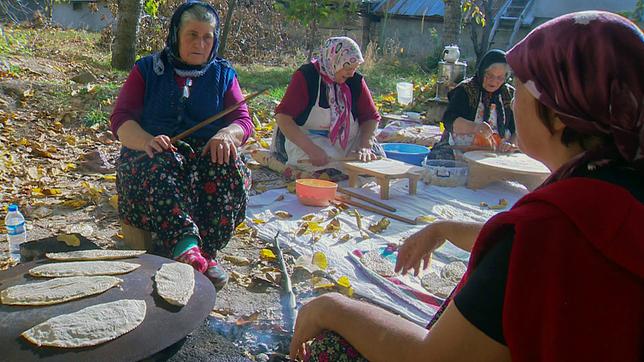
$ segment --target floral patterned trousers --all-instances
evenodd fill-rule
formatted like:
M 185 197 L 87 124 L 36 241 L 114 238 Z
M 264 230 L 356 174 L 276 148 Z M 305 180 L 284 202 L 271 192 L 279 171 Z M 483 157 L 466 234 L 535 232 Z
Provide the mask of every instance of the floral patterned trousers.
M 251 180 L 250 171 L 239 157 L 227 164 L 220 165 L 212 162 L 209 154 L 202 157 L 201 152 L 207 140 L 189 139 L 185 142 L 179 141 L 175 152 L 168 151 L 156 154 L 153 159 L 146 156 L 138 162 L 134 160 L 144 153 L 122 147 L 117 172 L 117 189 L 119 196 L 119 213 L 123 222 L 144 230 L 155 232 L 161 243 L 154 246 L 156 252 L 162 255 L 171 255 L 173 247 L 180 238 L 186 236 L 196 236 L 202 251 L 213 256 L 227 245 L 233 234 L 236 226 L 244 220 Z
M 315 338 L 309 346 L 307 357 L 303 360 L 307 362 L 369 362 L 362 355 L 341 336 L 331 331 L 326 331 Z

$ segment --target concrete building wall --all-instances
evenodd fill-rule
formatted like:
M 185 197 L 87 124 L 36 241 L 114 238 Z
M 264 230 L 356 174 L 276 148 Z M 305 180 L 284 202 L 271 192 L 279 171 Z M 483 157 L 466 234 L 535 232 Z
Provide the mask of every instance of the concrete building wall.
M 82 29 L 90 31 L 99 31 L 114 22 L 114 18 L 112 14 L 105 5 L 97 5 L 97 11 L 91 11 L 87 3 L 78 3 L 74 4 L 68 3 L 60 3 L 55 5 L 52 14 L 52 22 L 65 28 Z
M 536 18 L 552 18 L 572 12 L 587 10 L 604 10 L 614 12 L 632 11 L 635 7 L 637 0 L 585 0 L 581 1 L 567 0 L 535 0 L 533 7 L 533 13 Z

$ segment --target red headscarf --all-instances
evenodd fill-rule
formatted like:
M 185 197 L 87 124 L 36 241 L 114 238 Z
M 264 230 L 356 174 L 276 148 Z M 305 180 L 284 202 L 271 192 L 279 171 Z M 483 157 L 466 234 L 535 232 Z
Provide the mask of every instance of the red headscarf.
M 624 159 L 644 174 L 644 34 L 637 26 L 625 18 L 615 14 L 599 11 L 585 11 L 566 15 L 547 22 L 536 28 L 508 52 L 506 57 L 517 78 L 523 82 L 532 95 L 555 112 L 566 126 L 582 134 L 593 135 L 608 135 L 614 140 L 614 144 L 584 153 L 559 169 L 551 176 L 550 182 L 570 176 L 579 166 L 610 160 Z

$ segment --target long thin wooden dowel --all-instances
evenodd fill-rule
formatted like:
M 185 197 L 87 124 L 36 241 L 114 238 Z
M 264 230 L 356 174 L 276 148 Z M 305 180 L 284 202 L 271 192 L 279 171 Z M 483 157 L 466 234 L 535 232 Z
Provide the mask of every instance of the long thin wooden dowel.
M 270 88 L 265 88 L 246 97 L 237 103 L 214 115 L 208 118 L 194 126 L 183 132 L 171 138 L 171 143 L 181 140 L 202 128 L 238 109 L 242 104 L 246 103 L 252 99 L 267 91 Z M 138 157 L 133 160 L 133 162 L 138 162 L 148 155 L 144 153 Z
M 383 216 L 413 225 L 417 224 L 415 220 L 409 219 L 399 215 L 391 213 L 391 212 L 379 209 L 375 207 L 357 202 L 348 198 L 336 197 L 336 200 L 365 210 L 370 211 Z
M 398 210 L 397 209 L 377 200 L 373 199 L 369 197 L 346 189 L 342 187 L 338 186 L 337 191 L 350 196 L 367 202 L 392 212 L 396 212 Z

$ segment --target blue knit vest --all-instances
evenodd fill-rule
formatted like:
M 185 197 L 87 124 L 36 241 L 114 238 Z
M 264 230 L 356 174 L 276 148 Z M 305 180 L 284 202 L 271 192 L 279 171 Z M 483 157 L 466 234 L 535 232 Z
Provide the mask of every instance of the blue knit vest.
M 153 65 L 153 56 L 147 56 L 135 62 L 145 82 L 144 106 L 140 122 L 141 127 L 146 131 L 154 136 L 164 134 L 171 137 L 177 135 L 211 116 L 223 110 L 224 104 L 224 95 L 231 86 L 236 73 L 225 60 L 217 59 L 210 64 L 205 74 L 199 77 L 193 78 L 189 98 L 182 100 L 182 88 L 177 84 L 173 67 L 162 57 L 165 69 L 161 75 L 156 74 Z M 193 133 L 191 137 L 206 139 L 212 137 L 218 130 L 230 124 L 229 122 L 217 121 Z

